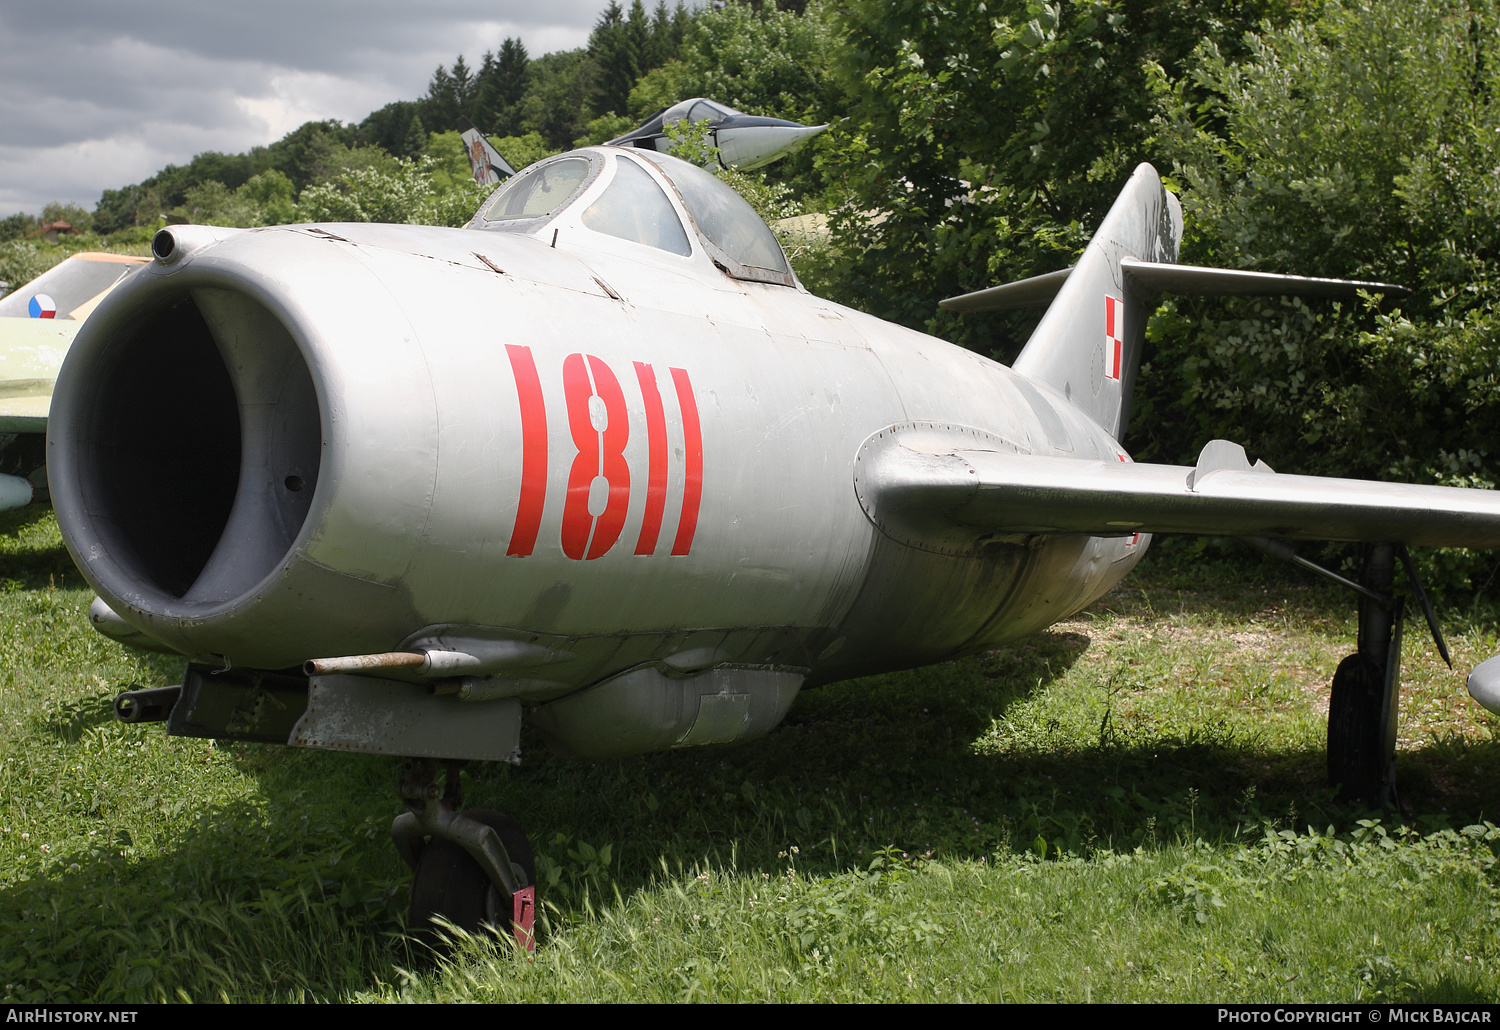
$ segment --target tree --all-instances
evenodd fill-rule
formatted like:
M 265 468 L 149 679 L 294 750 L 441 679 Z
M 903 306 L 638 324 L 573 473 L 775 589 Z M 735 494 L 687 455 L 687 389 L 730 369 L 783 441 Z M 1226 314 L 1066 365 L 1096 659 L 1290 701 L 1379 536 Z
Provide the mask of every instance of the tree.
M 43 224 L 60 221 L 66 222 L 81 233 L 91 232 L 93 221 L 92 214 L 77 204 L 58 202 L 51 202 L 44 206 L 41 212 L 40 221 Z
M 429 83 L 428 92 L 421 102 L 420 113 L 426 126 L 440 126 L 445 130 L 454 126 L 461 114 L 467 116 L 473 109 L 478 90 L 478 82 L 468 67 L 462 55 L 458 55 L 450 71 L 438 65 Z
M 299 192 L 312 183 L 326 179 L 344 166 L 350 146 L 356 140 L 356 130 L 336 121 L 306 122 L 264 150 L 265 167 L 275 168 L 287 176 Z
M 414 157 L 423 152 L 427 144 L 428 134 L 420 114 L 414 114 L 411 118 L 403 141 L 399 150 L 387 149 L 398 157 Z
M 469 219 L 476 205 L 476 199 L 461 191 L 443 191 L 436 186 L 431 175 L 435 163 L 426 155 L 415 161 L 398 158 L 393 169 L 366 168 L 341 172 L 328 181 L 305 189 L 298 200 L 298 217 L 308 221 L 388 222 L 418 224 L 461 225 Z
M 630 90 L 640 76 L 645 17 L 639 0 L 635 1 L 632 16 L 640 9 L 641 20 L 635 23 L 635 32 L 617 2 L 611 0 L 592 30 L 587 48 L 588 58 L 594 66 L 593 83 L 588 97 L 594 114 L 623 114 L 627 109 Z
M 230 190 L 223 184 L 213 179 L 188 188 L 183 203 L 172 212 L 184 221 L 194 224 L 239 227 L 249 227 L 261 224 L 261 212 L 248 194 Z
M 1233 436 L 1285 471 L 1491 486 L 1500 479 L 1500 463 L 1490 453 L 1500 432 L 1500 266 L 1500 192 L 1493 170 L 1500 165 L 1500 71 L 1492 56 L 1500 31 L 1500 8 L 1491 0 L 1434 0 L 1420 5 L 1386 0 L 1328 5 L 1316 20 L 1246 34 L 1240 60 L 1206 40 L 1181 74 L 1158 77 L 1157 146 L 1171 161 L 1189 223 L 1183 261 L 1307 274 L 1367 278 L 1409 285 L 1413 295 L 1337 307 L 1255 299 L 1178 299 L 1165 305 L 1151 324 L 1146 412 L 1161 430 L 1136 442 L 1143 452 L 1174 461 L 1211 436 Z M 1450 587 L 1473 575 L 1488 578 L 1490 562 L 1451 552 L 1427 571 Z
M 529 58 L 526 49 L 519 39 L 508 38 L 503 42 L 498 56 L 486 51 L 479 74 L 473 117 L 474 123 L 489 133 L 505 135 L 515 131 L 519 125 L 519 107 L 529 82 Z
M 266 225 L 286 224 L 296 220 L 296 208 L 292 182 L 286 175 L 275 169 L 269 169 L 252 178 L 239 188 L 236 194 L 255 207 L 258 213 L 257 224 Z
M 705 96 L 753 113 L 802 121 L 826 119 L 842 109 L 842 90 L 828 72 L 841 43 L 830 7 L 817 6 L 806 18 L 769 8 L 758 13 L 747 5 L 730 4 L 720 9 L 704 9 L 682 24 L 682 40 L 677 46 L 677 59 L 643 75 L 630 92 L 629 112 L 638 118 L 692 96 Z
M 1266 17 L 1286 18 L 1276 1 L 1098 0 L 1068 5 L 1011 0 L 955 9 L 942 4 L 852 0 L 838 8 L 839 36 L 855 42 L 837 51 L 836 75 L 854 100 L 851 122 L 830 129 L 825 170 L 840 196 L 830 224 L 845 262 L 836 272 L 842 298 L 886 318 L 920 327 L 1010 361 L 1036 321 L 1036 313 L 974 317 L 938 313 L 938 299 L 1070 265 L 1136 163 L 1150 154 L 1153 68 L 1177 75 L 1203 37 L 1235 39 Z
M 584 107 L 591 93 L 595 66 L 588 58 L 587 50 L 553 52 L 530 63 L 531 85 L 521 103 L 521 128 L 528 132 L 537 132 L 552 146 L 558 149 L 568 148 L 585 131 Z
M 372 113 L 359 123 L 356 133 L 356 141 L 361 146 L 379 146 L 395 156 L 415 157 L 425 143 L 426 135 L 424 130 L 414 141 L 411 129 L 413 120 L 418 118 L 419 103 L 415 101 L 395 101 Z M 414 143 L 418 148 L 414 151 L 407 148 Z

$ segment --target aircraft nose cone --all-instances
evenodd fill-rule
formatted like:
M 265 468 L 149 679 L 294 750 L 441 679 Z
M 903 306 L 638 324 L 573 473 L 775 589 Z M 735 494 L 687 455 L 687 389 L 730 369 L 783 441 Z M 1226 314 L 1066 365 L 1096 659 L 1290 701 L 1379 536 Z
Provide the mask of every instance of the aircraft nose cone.
M 802 126 L 784 129 L 786 135 L 779 153 L 786 154 L 798 148 L 810 139 L 828 128 L 828 123 L 815 126 Z
M 1490 712 L 1500 714 L 1500 655 L 1496 655 L 1480 664 L 1473 669 L 1467 680 L 1467 689 L 1473 699 Z
M 829 125 L 807 126 L 792 124 L 726 127 L 719 130 L 718 136 L 721 158 L 725 164 L 743 169 L 754 169 L 770 163 L 796 150 L 809 139 L 826 129 Z

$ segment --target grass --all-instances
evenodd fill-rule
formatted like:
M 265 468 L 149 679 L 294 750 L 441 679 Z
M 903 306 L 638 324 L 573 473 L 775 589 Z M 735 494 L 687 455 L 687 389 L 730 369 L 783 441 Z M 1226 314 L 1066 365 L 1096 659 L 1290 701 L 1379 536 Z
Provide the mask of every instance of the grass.
M 521 768 L 474 766 L 465 774 L 469 804 L 513 812 L 538 850 L 543 905 L 540 947 L 532 961 L 488 940 L 468 940 L 440 961 L 403 936 L 407 875 L 388 840 L 399 760 L 187 739 L 111 721 L 110 700 L 123 685 L 176 683 L 181 662 L 131 652 L 93 633 L 83 617 L 91 598 L 61 547 L 51 512 L 36 506 L 0 520 L 0 1001 L 303 1000 L 540 1000 L 1493 1001 L 1500 993 L 1495 813 L 1500 806 L 1499 722 L 1466 699 L 1461 674 L 1497 649 L 1493 618 L 1469 611 L 1448 627 L 1458 673 L 1446 670 L 1416 624 L 1408 635 L 1400 739 L 1401 813 L 1371 813 L 1338 805 L 1322 782 L 1327 679 L 1354 641 L 1353 603 L 1282 568 L 1235 559 L 1196 565 L 1166 550 L 1087 613 L 1016 645 L 968 660 L 809 691 L 772 735 L 747 746 L 588 764 L 562 762 L 527 736 Z

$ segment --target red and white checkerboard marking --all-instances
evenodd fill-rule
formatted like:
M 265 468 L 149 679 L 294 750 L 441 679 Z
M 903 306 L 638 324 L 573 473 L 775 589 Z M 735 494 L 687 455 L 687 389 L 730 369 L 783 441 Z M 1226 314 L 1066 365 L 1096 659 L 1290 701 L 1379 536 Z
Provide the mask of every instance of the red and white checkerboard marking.
M 1104 344 L 1104 358 L 1105 374 L 1108 379 L 1119 381 L 1122 373 L 1123 355 L 1123 300 L 1106 294 L 1105 301 L 1105 312 L 1106 330 Z

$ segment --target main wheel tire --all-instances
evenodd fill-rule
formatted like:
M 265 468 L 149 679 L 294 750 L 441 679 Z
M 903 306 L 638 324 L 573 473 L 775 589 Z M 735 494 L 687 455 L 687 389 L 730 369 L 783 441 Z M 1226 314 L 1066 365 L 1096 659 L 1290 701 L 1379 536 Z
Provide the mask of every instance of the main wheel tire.
M 433 836 L 422 850 L 411 889 L 409 909 L 409 926 L 414 934 L 435 941 L 438 928 L 433 920 L 440 915 L 453 925 L 470 933 L 478 933 L 487 926 L 502 934 L 510 931 L 513 910 L 511 897 L 494 886 L 478 863 L 458 844 Z M 513 864 L 521 866 L 528 884 L 535 883 L 535 862 L 529 843 L 517 823 L 496 810 L 466 810 L 463 815 L 489 826 L 496 831 Z
M 1356 652 L 1345 658 L 1338 667 L 1332 682 L 1328 723 L 1327 756 L 1329 783 L 1338 789 L 1340 800 L 1375 805 L 1378 801 L 1388 756 L 1383 754 L 1385 734 L 1380 723 L 1384 685 L 1383 669 Z

